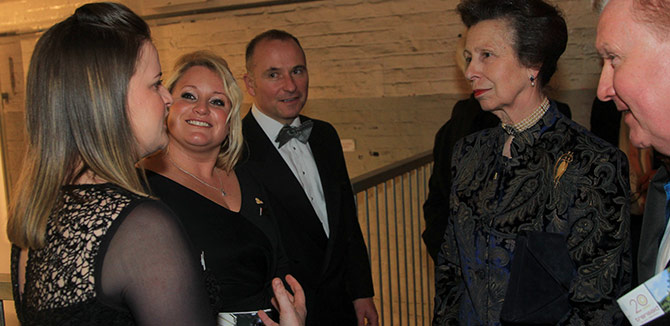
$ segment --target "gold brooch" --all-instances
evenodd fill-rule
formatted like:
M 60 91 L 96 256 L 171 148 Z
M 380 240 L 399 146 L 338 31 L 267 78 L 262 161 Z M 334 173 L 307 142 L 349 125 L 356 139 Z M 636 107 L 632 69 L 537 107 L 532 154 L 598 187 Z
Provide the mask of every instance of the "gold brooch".
M 560 156 L 556 163 L 555 162 L 554 171 L 554 186 L 555 188 L 558 184 L 561 178 L 567 169 L 569 164 L 573 161 L 573 154 L 570 150 L 568 152 Z
M 259 216 L 262 216 L 263 214 L 263 206 L 264 202 L 258 198 L 256 197 L 255 196 L 255 201 L 256 203 L 259 207 Z

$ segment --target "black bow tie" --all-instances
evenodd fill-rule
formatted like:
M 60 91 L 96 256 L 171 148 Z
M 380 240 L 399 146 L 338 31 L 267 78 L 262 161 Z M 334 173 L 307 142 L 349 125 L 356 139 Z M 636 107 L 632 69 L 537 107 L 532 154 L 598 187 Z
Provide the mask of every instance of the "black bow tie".
M 280 148 L 290 140 L 293 138 L 295 138 L 303 143 L 307 142 L 311 133 L 313 125 L 313 120 L 308 120 L 303 122 L 300 126 L 294 127 L 287 125 L 283 126 L 275 140 L 275 142 L 279 143 L 278 147 Z

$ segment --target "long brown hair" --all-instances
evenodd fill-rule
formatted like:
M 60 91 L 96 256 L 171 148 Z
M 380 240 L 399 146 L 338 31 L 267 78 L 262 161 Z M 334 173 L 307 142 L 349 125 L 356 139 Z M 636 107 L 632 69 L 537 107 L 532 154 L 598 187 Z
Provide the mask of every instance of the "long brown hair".
M 26 124 L 29 137 L 28 148 L 17 189 L 11 201 L 8 224 L 8 235 L 11 242 L 23 248 L 38 248 L 44 245 L 47 220 L 59 204 L 59 194 L 63 185 L 72 183 L 85 172 L 90 171 L 99 177 L 136 193 L 145 195 L 135 164 L 138 159 L 136 144 L 126 112 L 128 86 L 144 43 L 150 40 L 149 26 L 126 6 L 114 3 L 92 3 L 78 8 L 72 16 L 50 28 L 37 42 L 29 68 L 26 91 Z

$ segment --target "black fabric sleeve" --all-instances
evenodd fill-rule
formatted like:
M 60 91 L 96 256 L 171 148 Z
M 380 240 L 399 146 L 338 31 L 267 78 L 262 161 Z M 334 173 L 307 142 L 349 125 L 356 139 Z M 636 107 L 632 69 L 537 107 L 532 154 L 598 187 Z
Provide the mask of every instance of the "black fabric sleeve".
M 440 129 L 436 134 L 433 152 L 434 166 L 429 182 L 429 193 L 423 207 L 426 226 L 422 236 L 428 252 L 436 263 L 437 255 L 443 242 L 449 214 L 449 200 L 451 188 L 451 164 L 453 149 L 457 141 L 473 133 L 496 126 L 500 123 L 500 119 L 488 111 L 483 111 L 477 100 L 471 95 L 468 99 L 460 100 L 454 104 L 450 118 Z
M 348 219 L 349 229 L 347 257 L 348 260 L 346 273 L 347 283 L 353 300 L 361 298 L 369 298 L 374 296 L 374 292 L 371 268 L 366 246 L 358 219 L 354 200 L 354 196 L 351 184 L 347 177 L 346 185 L 343 190 L 344 213 L 348 215 L 343 215 L 343 219 Z
M 447 224 L 443 239 L 446 244 L 439 248 L 435 265 L 435 288 L 433 326 L 459 325 L 459 311 L 460 301 L 464 291 L 463 278 L 462 280 L 460 258 L 454 230 L 454 223 L 453 219 L 446 216 Z M 462 153 L 463 141 L 456 143 L 453 148 L 454 153 L 458 154 Z M 451 159 L 450 166 L 454 166 L 454 174 L 459 162 L 460 155 Z M 449 201 L 454 200 L 454 196 L 450 196 Z
M 336 155 L 338 170 L 337 180 L 341 189 L 341 222 L 346 224 L 345 230 L 347 239 L 346 266 L 346 274 L 345 274 L 348 290 L 352 297 L 352 301 L 356 299 L 374 297 L 374 291 L 370 261 L 359 221 L 353 188 L 349 177 L 344 156 L 337 132 L 333 126 L 328 124 L 332 138 L 331 142 L 333 150 L 337 151 Z
M 431 176 L 429 180 L 429 193 L 423 205 L 424 217 L 426 225 L 425 229 L 421 235 L 428 251 L 434 262 L 436 262 L 439 250 L 442 243 L 447 224 L 447 219 L 449 207 L 448 203 L 450 183 L 450 164 L 451 148 L 448 143 L 446 136 L 451 128 L 451 119 L 440 128 L 435 137 L 435 141 L 433 151 L 433 158 L 434 162 Z
M 189 241 L 180 223 L 168 208 L 156 201 L 144 201 L 135 207 L 124 219 L 115 222 L 115 229 L 110 230 L 108 237 L 108 244 L 101 247 L 100 257 L 102 264 L 99 286 L 97 290 L 100 299 L 113 306 L 128 307 L 138 325 L 215 325 L 214 316 L 209 305 L 204 285 L 203 276 Z

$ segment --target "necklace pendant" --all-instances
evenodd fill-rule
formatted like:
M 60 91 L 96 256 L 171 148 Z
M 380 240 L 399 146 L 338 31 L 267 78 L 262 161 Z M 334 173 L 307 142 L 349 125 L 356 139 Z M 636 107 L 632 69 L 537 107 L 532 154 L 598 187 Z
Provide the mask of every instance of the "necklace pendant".
M 219 182 L 219 186 L 221 187 L 216 187 L 211 185 L 203 180 L 202 180 L 195 175 L 182 168 L 175 163 L 169 156 L 166 156 L 173 166 L 177 168 L 177 169 L 191 177 L 200 183 L 212 189 L 219 190 L 223 197 L 227 196 L 224 190 L 220 176 L 217 173 L 217 175 Z

